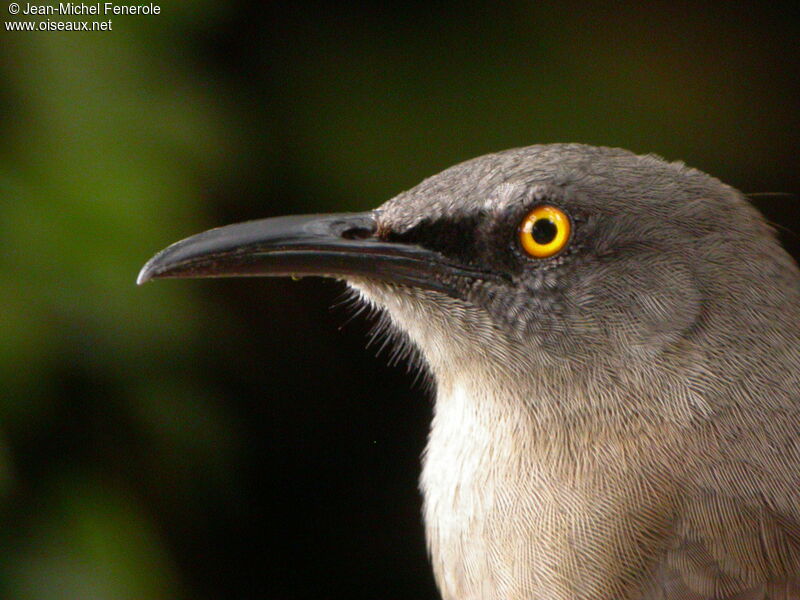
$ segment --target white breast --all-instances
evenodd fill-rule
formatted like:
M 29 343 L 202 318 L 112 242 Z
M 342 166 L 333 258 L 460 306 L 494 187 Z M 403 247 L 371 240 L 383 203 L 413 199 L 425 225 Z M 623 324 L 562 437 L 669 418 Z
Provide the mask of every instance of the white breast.
M 515 485 L 509 478 L 509 470 L 512 466 L 514 437 L 511 431 L 504 432 L 504 416 L 491 409 L 494 403 L 476 396 L 474 389 L 462 382 L 451 386 L 440 386 L 421 478 L 421 486 L 424 497 L 424 514 L 429 548 L 436 577 L 445 600 L 459 600 L 500 598 L 503 581 L 511 577 L 512 573 L 503 574 L 503 569 L 508 569 L 509 561 L 498 553 L 503 532 L 494 529 Z

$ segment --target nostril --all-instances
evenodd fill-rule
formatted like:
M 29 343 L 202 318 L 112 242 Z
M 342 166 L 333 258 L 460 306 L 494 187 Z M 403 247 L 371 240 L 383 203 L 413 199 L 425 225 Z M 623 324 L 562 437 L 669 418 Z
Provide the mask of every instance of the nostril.
M 361 227 L 355 226 L 342 231 L 341 236 L 342 238 L 350 240 L 361 240 L 369 238 L 374 235 L 374 230 L 370 228 L 365 227 Z

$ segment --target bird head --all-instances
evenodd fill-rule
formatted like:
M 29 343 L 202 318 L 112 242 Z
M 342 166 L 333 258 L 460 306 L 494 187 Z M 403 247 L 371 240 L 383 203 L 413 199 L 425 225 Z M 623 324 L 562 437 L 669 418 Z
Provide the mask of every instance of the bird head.
M 668 412 L 680 419 L 708 410 L 708 391 L 738 376 L 735 361 L 718 359 L 733 346 L 742 362 L 759 349 L 771 332 L 780 336 L 781 308 L 787 301 L 798 303 L 797 269 L 762 218 L 738 191 L 693 168 L 617 149 L 559 144 L 522 148 L 480 157 L 449 168 L 369 212 L 267 219 L 217 228 L 180 241 L 155 256 L 140 272 L 139 283 L 155 278 L 298 275 L 321 275 L 345 280 L 365 301 L 385 311 L 396 332 L 414 343 L 440 384 L 468 379 L 475 386 L 491 381 L 496 388 L 530 391 L 532 405 L 547 403 L 563 411 L 567 405 L 609 411 Z M 631 397 L 621 400 L 612 390 L 626 389 Z

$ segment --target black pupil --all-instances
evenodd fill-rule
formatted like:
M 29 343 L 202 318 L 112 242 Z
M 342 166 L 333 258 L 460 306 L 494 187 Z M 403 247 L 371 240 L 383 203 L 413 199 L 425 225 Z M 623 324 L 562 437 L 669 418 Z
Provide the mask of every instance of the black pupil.
M 543 245 L 550 243 L 556 237 L 557 231 L 557 226 L 549 219 L 543 218 L 535 221 L 531 230 L 532 236 L 536 243 Z

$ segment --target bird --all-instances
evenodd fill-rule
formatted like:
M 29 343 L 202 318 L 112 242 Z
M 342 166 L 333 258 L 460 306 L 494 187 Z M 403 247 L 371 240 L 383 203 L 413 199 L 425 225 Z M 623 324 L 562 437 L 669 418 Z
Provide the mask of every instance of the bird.
M 800 271 L 771 226 L 740 191 L 685 163 L 619 149 L 578 144 L 544 144 L 492 153 L 453 166 L 367 212 L 278 217 L 225 226 L 189 237 L 156 254 L 140 271 L 138 283 L 159 278 L 316 275 L 343 280 L 363 302 L 384 314 L 397 344 L 407 344 L 419 355 L 435 386 L 434 410 L 420 478 L 427 545 L 437 586 L 443 600 L 800 600 Z

